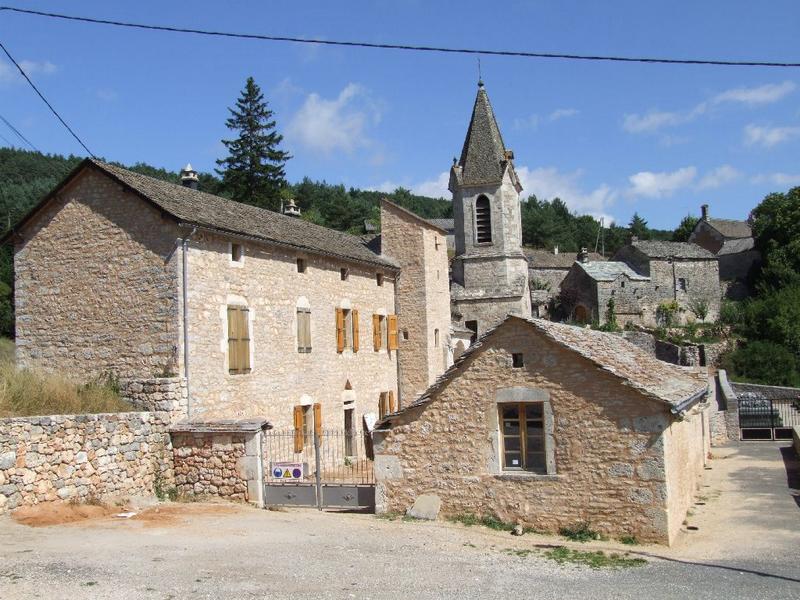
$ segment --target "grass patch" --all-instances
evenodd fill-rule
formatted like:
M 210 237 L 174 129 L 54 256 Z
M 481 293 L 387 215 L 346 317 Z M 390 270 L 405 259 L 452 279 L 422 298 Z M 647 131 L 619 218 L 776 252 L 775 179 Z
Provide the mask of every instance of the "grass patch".
M 59 414 L 85 414 L 113 412 L 126 412 L 132 410 L 131 406 L 120 398 L 118 384 L 113 376 L 108 376 L 86 384 L 78 384 L 58 375 L 30 369 L 17 369 L 14 359 L 14 344 L 9 340 L 0 338 L 0 417 L 29 416 Z
M 638 545 L 639 543 L 636 537 L 631 535 L 624 535 L 619 538 L 619 540 L 622 544 L 629 545 Z
M 447 517 L 447 520 L 469 527 L 477 525 L 483 526 L 498 531 L 513 531 L 515 524 L 503 521 L 494 515 L 489 515 L 479 516 L 468 512 L 463 514 L 451 515 Z M 538 531 L 530 527 L 523 527 L 523 533 L 538 533 Z
M 374 518 L 390 521 L 394 521 L 404 516 L 397 512 L 385 512 L 387 513 L 376 514 Z
M 555 561 L 559 564 L 571 563 L 585 565 L 595 569 L 600 569 L 604 568 L 615 569 L 635 567 L 642 566 L 648 562 L 640 558 L 632 558 L 614 553 L 608 555 L 601 551 L 589 552 L 574 550 L 564 547 L 558 547 L 544 553 L 545 557 Z
M 518 549 L 508 548 L 503 551 L 507 554 L 524 558 L 535 552 L 534 550 L 528 549 Z
M 558 533 L 572 541 L 584 542 L 601 539 L 601 537 L 599 533 L 591 529 L 589 521 L 582 521 L 573 525 L 560 528 Z

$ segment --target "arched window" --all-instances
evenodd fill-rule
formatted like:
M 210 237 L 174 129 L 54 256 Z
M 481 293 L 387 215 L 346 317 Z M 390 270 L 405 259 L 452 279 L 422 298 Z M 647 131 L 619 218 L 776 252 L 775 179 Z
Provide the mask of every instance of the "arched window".
M 492 240 L 491 213 L 490 200 L 484 195 L 480 195 L 477 200 L 475 205 L 476 215 L 476 238 L 478 243 L 490 243 Z

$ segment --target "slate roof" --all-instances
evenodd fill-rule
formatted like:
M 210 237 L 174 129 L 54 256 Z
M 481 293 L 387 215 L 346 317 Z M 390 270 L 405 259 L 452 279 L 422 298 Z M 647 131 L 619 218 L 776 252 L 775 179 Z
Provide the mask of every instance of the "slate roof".
M 67 178 L 21 221 L 21 225 L 71 179 L 87 166 L 96 168 L 153 204 L 180 222 L 220 232 L 247 237 L 278 245 L 357 262 L 397 269 L 396 263 L 371 251 L 359 237 L 327 228 L 294 217 L 290 217 L 268 210 L 244 204 L 183 186 L 156 179 L 94 159 L 86 159 Z
M 447 231 L 448 235 L 454 232 L 455 227 L 453 218 L 434 218 L 432 219 L 427 219 L 428 222 L 441 229 Z
M 555 255 L 551 250 L 522 248 L 529 263 L 529 269 L 569 269 L 576 260 L 578 254 L 571 252 L 561 252 Z M 605 257 L 598 253 L 589 253 L 589 260 L 592 262 L 600 262 L 607 261 Z
M 376 429 L 389 424 L 397 416 L 411 409 L 428 403 L 457 376 L 463 364 L 491 344 L 492 338 L 499 329 L 507 323 L 528 325 L 554 342 L 586 358 L 603 370 L 623 380 L 624 384 L 668 405 L 674 414 L 684 410 L 704 397 L 708 390 L 708 369 L 680 367 L 660 360 L 618 335 L 540 319 L 530 319 L 509 315 L 504 321 L 481 336 L 428 389 L 411 404 L 397 412 L 386 416 L 375 425 Z
M 704 259 L 713 260 L 715 255 L 698 245 L 685 242 L 662 241 L 652 240 L 639 240 L 631 243 L 632 246 L 646 255 L 651 258 L 671 258 L 696 259 Z
M 442 233 L 447 234 L 446 230 L 438 225 L 432 220 L 426 219 L 418 215 L 414 212 L 384 198 L 381 199 L 381 204 L 391 208 L 408 216 L 419 223 L 426 226 L 436 228 Z
M 800 400 L 800 388 L 783 387 L 730 382 L 730 384 L 738 399 L 790 400 Z
M 597 281 L 613 281 L 622 274 L 626 275 L 632 280 L 648 281 L 649 277 L 644 276 L 637 273 L 629 266 L 626 263 L 617 261 L 601 261 L 599 262 L 575 263 L 586 272 L 588 276 Z
M 506 159 L 506 150 L 486 90 L 480 82 L 474 106 L 470 123 L 458 165 L 462 166 L 462 184 L 471 185 L 489 183 L 498 183 L 502 180 Z
M 741 238 L 752 237 L 752 230 L 750 226 L 747 222 L 739 220 L 709 218 L 705 221 L 726 238 Z
M 755 246 L 755 241 L 751 236 L 746 238 L 726 239 L 717 254 L 718 255 L 728 255 L 753 250 Z

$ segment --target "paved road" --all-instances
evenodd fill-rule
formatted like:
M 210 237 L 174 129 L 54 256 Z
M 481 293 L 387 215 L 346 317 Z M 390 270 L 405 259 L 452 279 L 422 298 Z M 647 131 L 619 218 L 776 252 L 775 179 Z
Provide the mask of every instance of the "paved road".
M 637 546 L 633 551 L 649 558 L 647 566 L 614 571 L 596 571 L 578 565 L 559 565 L 541 556 L 544 546 L 564 543 L 561 538 L 541 536 L 512 537 L 505 533 L 444 523 L 387 522 L 366 514 L 319 514 L 314 511 L 268 512 L 243 507 L 225 508 L 197 504 L 167 507 L 143 520 L 103 520 L 34 529 L 0 518 L 0 598 L 153 598 L 486 598 L 726 598 L 800 599 L 800 508 L 788 485 L 798 488 L 798 464 L 791 454 L 777 444 L 751 443 L 719 449 L 704 482 L 702 503 L 688 521 L 699 530 L 685 534 L 673 548 Z M 584 549 L 629 549 L 599 542 L 580 546 Z M 526 556 L 509 553 L 508 549 L 534 551 Z

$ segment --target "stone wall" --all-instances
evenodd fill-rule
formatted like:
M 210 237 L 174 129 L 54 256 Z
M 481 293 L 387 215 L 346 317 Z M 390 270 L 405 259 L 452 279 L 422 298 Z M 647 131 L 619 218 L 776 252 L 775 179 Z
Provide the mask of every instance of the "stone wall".
M 719 403 L 720 409 L 724 410 L 725 425 L 729 439 L 736 442 L 740 437 L 738 399 L 727 378 L 727 374 L 725 370 L 721 369 L 717 373 L 717 378 L 719 393 Z
M 375 432 L 375 463 L 378 511 L 405 511 L 421 493 L 440 495 L 443 514 L 495 514 L 504 521 L 519 522 L 547 532 L 588 520 L 594 529 L 613 536 L 632 535 L 643 541 L 671 542 L 668 515 L 680 513 L 683 503 L 671 507 L 668 490 L 663 433 L 674 421 L 665 405 L 645 397 L 587 360 L 541 336 L 504 325 L 493 335 L 492 344 L 463 363 L 454 378 L 426 404 L 408 410 L 394 419 L 390 428 Z M 498 468 L 498 398 L 506 394 L 500 390 L 531 390 L 541 398 L 549 398 L 552 411 L 552 453 L 554 472 L 544 475 L 503 471 Z M 523 352 L 525 368 L 511 368 L 511 353 Z
M 154 377 L 166 371 L 175 372 L 178 337 L 177 265 L 176 260 L 177 228 L 148 204 L 91 167 L 87 167 L 24 228 L 15 244 L 15 290 L 17 359 L 21 366 L 39 366 L 86 381 L 112 373 L 118 377 Z
M 380 393 L 397 389 L 396 351 L 373 349 L 372 314 L 394 314 L 394 274 L 377 267 L 365 266 L 241 240 L 244 260 L 238 263 L 231 260 L 230 239 L 199 230 L 191 239 L 189 254 L 189 288 L 191 418 L 203 420 L 266 417 L 279 429 L 292 427 L 293 406 L 321 403 L 324 427 L 344 427 L 344 406 L 355 408 L 357 424 L 365 413 L 377 413 Z M 251 372 L 244 374 L 230 374 L 228 359 L 227 305 L 247 306 L 249 313 L 250 356 Z M 337 352 L 335 316 L 337 307 L 359 310 L 359 351 Z M 297 306 L 310 308 L 312 349 L 309 353 L 297 352 Z M 306 272 L 298 272 L 297 258 L 306 259 Z M 349 269 L 346 281 L 341 278 L 340 268 Z M 379 286 L 378 273 L 385 275 Z
M 173 483 L 172 452 L 168 432 L 169 414 L 148 412 L 87 415 L 65 415 L 1 419 L 0 424 L 0 512 L 22 506 L 59 500 L 83 502 L 93 499 L 106 500 L 136 496 L 152 496 L 157 482 L 166 488 Z
M 175 485 L 180 496 L 213 496 L 235 501 L 261 503 L 263 478 L 261 474 L 261 433 L 229 432 L 173 432 L 172 441 L 174 452 Z
M 169 413 L 174 421 L 187 416 L 188 391 L 185 379 L 180 377 L 170 377 L 168 378 L 129 379 L 120 382 L 120 393 L 123 399 L 139 410 Z
M 401 404 L 409 404 L 431 384 L 447 367 L 450 322 L 449 269 L 444 234 L 418 217 L 387 201 L 381 202 L 381 222 L 382 226 L 381 251 L 401 265 L 401 275 L 397 280 L 396 305 L 400 335 L 398 356 L 400 371 L 399 387 Z M 435 331 L 439 331 L 438 346 Z

